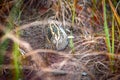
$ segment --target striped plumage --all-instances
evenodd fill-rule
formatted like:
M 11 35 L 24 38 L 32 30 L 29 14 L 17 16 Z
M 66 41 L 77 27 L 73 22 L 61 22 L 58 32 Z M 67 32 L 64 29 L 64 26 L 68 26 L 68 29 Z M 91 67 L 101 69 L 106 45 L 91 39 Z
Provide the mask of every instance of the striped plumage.
M 57 51 L 58 50 L 64 50 L 68 44 L 68 37 L 65 31 L 62 27 L 63 26 L 57 25 L 52 24 L 52 25 L 49 26 L 47 32 L 47 36 L 50 42 L 54 44 Z

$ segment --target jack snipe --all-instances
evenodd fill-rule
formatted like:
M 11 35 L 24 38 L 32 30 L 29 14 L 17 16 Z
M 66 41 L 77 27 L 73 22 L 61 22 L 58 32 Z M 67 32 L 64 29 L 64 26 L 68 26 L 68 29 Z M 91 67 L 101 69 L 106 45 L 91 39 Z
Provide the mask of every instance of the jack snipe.
M 62 27 L 61 25 L 58 25 L 54 23 L 51 23 L 48 28 L 47 31 L 47 38 L 49 41 L 50 42 L 54 45 L 55 45 L 55 49 L 58 50 L 63 50 L 67 47 L 68 43 L 68 37 L 65 31 Z

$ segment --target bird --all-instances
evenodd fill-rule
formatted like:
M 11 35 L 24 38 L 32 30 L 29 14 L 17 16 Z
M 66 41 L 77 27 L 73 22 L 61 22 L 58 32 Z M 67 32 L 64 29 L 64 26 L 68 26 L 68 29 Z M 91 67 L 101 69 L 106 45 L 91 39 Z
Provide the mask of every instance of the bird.
M 47 37 L 50 42 L 54 45 L 55 45 L 55 49 L 59 51 L 63 50 L 67 47 L 68 43 L 68 36 L 64 29 L 63 29 L 62 25 L 58 25 L 54 23 L 53 23 L 49 25 L 47 31 Z

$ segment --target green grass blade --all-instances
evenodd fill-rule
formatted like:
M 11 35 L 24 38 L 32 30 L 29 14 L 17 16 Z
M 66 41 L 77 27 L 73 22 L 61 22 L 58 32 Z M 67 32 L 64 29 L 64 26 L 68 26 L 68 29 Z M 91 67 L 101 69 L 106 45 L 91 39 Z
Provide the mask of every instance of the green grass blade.
M 106 8 L 106 5 L 105 0 L 103 0 L 103 6 L 104 14 L 103 12 L 104 16 L 104 29 L 106 37 L 106 43 L 108 51 L 109 52 L 111 53 L 111 47 L 110 40 L 109 29 L 107 23 Z
M 4 39 L 4 41 L 0 43 L 0 71 L 1 69 L 1 65 L 3 64 L 4 56 L 6 52 L 6 51 L 9 41 L 7 38 L 5 41 Z
M 114 40 L 115 42 L 114 38 L 115 40 L 115 36 L 114 32 L 115 34 L 114 23 L 114 17 L 113 15 L 112 24 L 112 52 L 114 55 Z
M 74 0 L 72 8 L 72 25 L 74 25 L 74 22 L 76 14 L 75 12 L 77 0 Z
M 21 14 L 21 10 L 20 9 L 23 2 L 22 0 L 16 0 L 16 2 L 12 9 L 11 10 L 11 11 L 9 15 L 8 22 L 7 27 L 8 25 L 8 29 L 6 30 L 6 34 L 10 33 L 8 32 L 11 31 L 13 28 L 14 30 L 14 25 L 17 20 L 18 25 L 19 23 L 19 22 Z M 13 47 L 13 53 L 12 51 L 13 55 L 13 63 L 15 68 L 14 73 L 14 80 L 19 80 L 21 76 L 21 72 L 19 67 L 20 65 L 20 64 L 18 60 L 19 52 L 18 47 L 19 49 L 19 44 L 18 44 L 14 42 Z M 19 36 L 18 32 L 17 34 L 16 32 L 16 36 Z
M 20 79 L 21 75 L 21 72 L 19 67 L 20 65 L 18 58 L 20 54 L 19 51 L 19 45 L 16 43 L 14 43 L 13 48 L 13 53 L 14 63 L 13 61 L 15 68 L 15 75 L 14 73 L 15 77 L 14 80 L 16 80 Z
M 112 54 L 110 58 L 111 58 L 111 64 L 112 66 L 111 67 L 113 73 L 114 71 L 115 70 L 113 66 L 114 66 L 115 62 L 114 64 L 114 47 L 115 35 L 115 34 L 114 21 L 114 17 L 113 15 L 112 22 L 112 45 L 111 52 Z
M 69 43 L 70 48 L 72 49 L 72 53 L 76 52 L 75 51 L 73 40 L 73 38 L 70 38 Z M 73 36 L 73 35 L 71 30 L 71 35 L 69 36 Z

